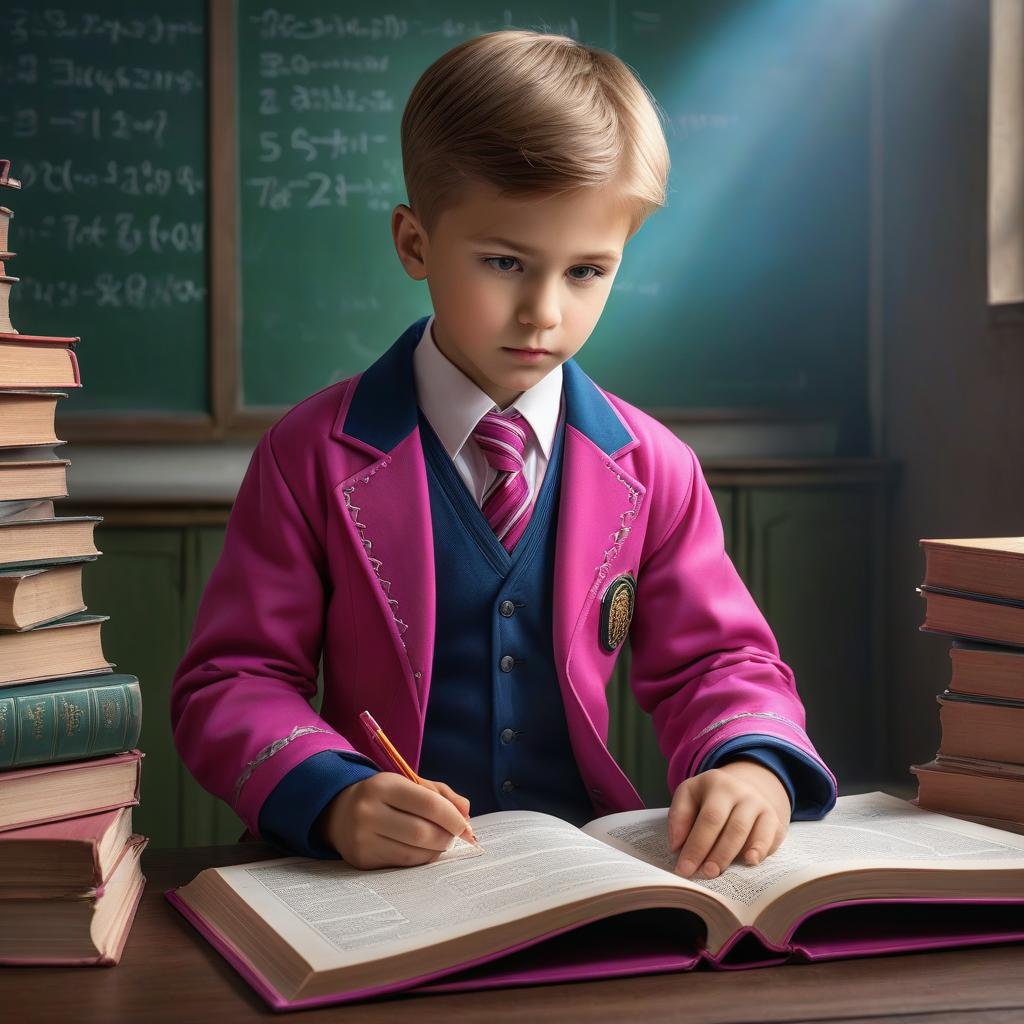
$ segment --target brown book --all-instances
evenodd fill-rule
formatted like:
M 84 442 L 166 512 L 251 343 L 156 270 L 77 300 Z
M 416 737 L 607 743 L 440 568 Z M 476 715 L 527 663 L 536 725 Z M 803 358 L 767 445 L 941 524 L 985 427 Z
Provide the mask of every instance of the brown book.
M 949 755 L 938 753 L 934 759 L 939 766 L 950 770 L 1009 778 L 1024 781 L 1024 764 L 1019 764 L 983 758 Z
M 23 630 L 85 610 L 82 583 L 84 562 L 47 566 L 15 567 L 0 570 L 0 630 Z
M 19 279 L 6 273 L 6 262 L 0 265 L 3 271 L 0 275 L 0 333 L 17 334 L 17 329 L 13 326 L 10 316 L 10 294 L 14 284 L 18 283 Z
M 71 891 L 101 884 L 108 879 L 124 852 L 124 846 L 132 830 L 132 808 L 128 806 L 97 813 L 0 832 L 0 894 L 10 893 L 14 888 Z
M 0 632 L 0 687 L 64 676 L 71 676 L 111 671 L 113 666 L 103 655 L 101 633 L 102 625 L 110 616 L 78 612 L 66 617 L 25 630 Z
M 9 391 L 0 391 L 0 455 L 3 448 L 48 444 L 57 444 L 60 440 L 55 433 L 55 419 L 57 405 L 60 399 L 67 397 L 67 393 L 58 391 Z
M 961 696 L 947 691 L 937 697 L 940 707 L 941 740 L 938 754 L 944 756 L 978 758 L 1015 764 L 1024 764 L 1024 703 L 986 698 Z
M 985 819 L 982 823 L 987 824 L 994 821 L 1006 823 L 995 826 L 1017 832 L 1024 823 L 1024 775 L 1017 776 L 954 768 L 937 758 L 922 765 L 911 765 L 910 770 L 917 776 L 918 788 L 917 805 L 928 810 L 968 817 L 972 820 Z
M 30 500 L 0 501 L 0 521 L 12 522 L 28 520 L 51 519 L 55 518 L 53 500 Z
M 0 772 L 0 831 L 95 813 L 138 803 L 143 753 L 137 749 L 126 752 L 92 759 L 52 763 Z
M 918 590 L 926 600 L 925 620 L 920 628 L 924 631 L 940 633 L 973 640 L 989 641 L 996 644 L 1024 646 L 1024 604 L 1013 603 L 1004 599 L 981 597 L 962 592 L 955 593 L 935 590 L 923 585 Z
M 119 962 L 145 883 L 139 858 L 148 841 L 145 837 L 132 834 L 125 842 L 122 855 L 110 876 L 102 885 L 57 895 L 45 893 L 19 894 L 6 898 L 0 892 L 0 965 L 113 965 Z
M 30 447 L 0 449 L 0 500 L 17 500 L 67 497 L 68 493 L 67 482 L 67 470 L 70 460 L 59 456 L 56 445 L 39 445 Z
M 0 159 L 0 187 L 4 187 L 12 189 L 22 189 L 22 184 L 21 180 L 10 176 L 10 159 Z
M 1024 537 L 1003 538 L 943 539 L 922 539 L 920 543 L 925 552 L 926 565 L 923 586 L 934 588 L 1024 601 Z
M 948 687 L 951 692 L 1024 701 L 1024 649 L 977 643 L 958 639 L 953 641 L 950 651 L 952 674 Z
M 80 372 L 74 348 L 80 339 L 76 337 L 66 337 L 27 335 L 5 330 L 0 316 L 0 388 L 9 389 L 39 388 L 44 389 L 81 388 Z M 0 278 L 0 315 L 2 308 L 3 280 Z
M 101 554 L 95 545 L 93 536 L 96 524 L 102 521 L 101 516 L 71 516 L 46 519 L 14 520 L 0 519 L 0 568 L 19 565 L 52 563 L 78 560 L 82 557 Z

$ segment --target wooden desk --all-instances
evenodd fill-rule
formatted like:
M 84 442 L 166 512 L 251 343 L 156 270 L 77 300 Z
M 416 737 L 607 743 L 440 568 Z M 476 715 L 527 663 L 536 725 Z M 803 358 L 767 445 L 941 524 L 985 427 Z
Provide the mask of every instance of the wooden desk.
M 404 995 L 382 1001 L 298 1012 L 296 1021 L 388 1022 L 407 1017 L 421 1024 L 454 1024 L 459 1021 L 520 1022 L 572 1021 L 656 1024 L 661 1021 L 712 1022 L 805 1022 L 845 1020 L 846 1024 L 883 1020 L 923 1024 L 1018 1024 L 1024 1020 L 1024 945 L 1009 945 L 727 972 L 713 970 L 456 994 Z M 225 1024 L 277 1017 L 225 962 L 163 898 L 164 889 L 187 882 L 203 867 L 256 860 L 278 855 L 262 843 L 144 852 L 143 860 L 147 886 L 120 964 L 113 968 L 0 968 L 0 1020 L 14 1024 L 113 1023 L 120 1024 L 208 1021 Z

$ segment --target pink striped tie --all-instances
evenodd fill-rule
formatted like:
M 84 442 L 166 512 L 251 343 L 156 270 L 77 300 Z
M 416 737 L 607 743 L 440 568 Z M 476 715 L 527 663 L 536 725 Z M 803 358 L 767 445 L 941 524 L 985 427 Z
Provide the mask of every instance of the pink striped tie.
M 510 554 L 526 528 L 531 514 L 531 502 L 528 485 L 523 472 L 525 447 L 529 425 L 517 409 L 506 415 L 493 412 L 485 414 L 474 429 L 472 435 L 484 453 L 490 466 L 499 472 L 484 501 L 482 511 L 498 539 Z

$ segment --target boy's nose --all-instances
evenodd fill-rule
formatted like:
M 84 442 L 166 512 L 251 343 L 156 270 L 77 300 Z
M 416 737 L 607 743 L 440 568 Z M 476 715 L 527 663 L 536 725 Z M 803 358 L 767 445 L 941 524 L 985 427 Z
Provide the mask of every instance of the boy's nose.
M 548 289 L 541 293 L 537 293 L 523 303 L 519 317 L 520 323 L 541 330 L 549 330 L 558 326 L 561 320 L 559 307 L 553 289 Z

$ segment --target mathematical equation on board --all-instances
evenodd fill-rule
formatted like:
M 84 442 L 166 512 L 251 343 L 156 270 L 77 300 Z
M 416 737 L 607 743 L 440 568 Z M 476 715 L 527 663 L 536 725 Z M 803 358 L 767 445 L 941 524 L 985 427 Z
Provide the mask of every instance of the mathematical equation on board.
M 205 224 L 201 221 L 169 221 L 157 212 L 141 218 L 130 212 L 82 215 L 73 213 L 43 215 L 36 223 L 25 226 L 19 233 L 19 245 L 25 242 L 25 248 L 35 248 L 40 243 L 57 243 L 64 252 L 77 253 L 83 250 L 94 252 L 111 249 L 126 255 L 137 255 L 140 251 L 160 255 L 179 253 L 203 254 L 205 247 Z
M 189 37 L 202 37 L 204 33 L 203 25 L 199 20 L 166 18 L 158 14 L 122 18 L 87 10 L 64 9 L 59 7 L 31 8 L 14 4 L 4 11 L 3 24 L 12 42 L 20 46 L 34 42 L 65 40 L 81 40 L 104 42 L 116 47 L 120 44 L 142 44 L 172 46 Z
M 121 64 L 110 68 L 65 57 L 43 57 L 34 53 L 17 55 L 4 64 L 0 84 L 7 86 L 22 85 L 33 87 L 46 86 L 55 90 L 95 91 L 110 97 L 119 92 L 150 92 L 169 93 L 184 96 L 203 88 L 203 79 L 194 69 L 155 68 Z
M 66 150 L 69 141 L 106 142 L 114 144 L 131 143 L 133 154 L 148 141 L 159 149 L 164 148 L 170 113 L 165 109 L 157 109 L 140 116 L 122 109 L 107 110 L 99 107 L 65 108 L 59 112 L 41 111 L 33 107 L 15 106 L 8 110 L 0 110 L 0 128 L 8 138 L 18 142 L 38 141 L 41 146 L 52 147 L 55 158 Z
M 12 294 L 12 304 L 56 308 L 83 306 L 124 310 L 165 309 L 205 302 L 206 198 L 206 29 L 201 5 L 185 0 L 163 13 L 127 14 L 124 5 L 98 0 L 78 8 L 20 4 L 0 10 L 0 35 L 9 42 L 0 59 L 0 86 L 6 98 L 0 109 L 0 132 L 22 184 L 11 229 L 11 246 L 18 254 L 10 269 L 20 279 Z
M 177 190 L 188 198 L 204 192 L 205 182 L 194 167 L 186 164 L 175 166 L 160 166 L 149 160 L 143 160 L 137 163 L 120 163 L 116 160 L 108 160 L 98 169 L 84 165 L 82 161 L 69 157 L 59 161 L 20 162 L 18 166 L 20 178 L 25 189 L 36 187 L 50 195 L 72 194 L 91 189 L 102 189 L 128 196 L 138 197 L 151 196 L 164 197 Z
M 143 311 L 162 309 L 204 302 L 207 296 L 206 286 L 193 279 L 169 273 L 150 273 L 134 272 L 123 275 L 102 272 L 86 280 L 40 279 L 30 276 L 21 276 L 17 288 L 23 293 L 25 300 L 55 309 L 64 309 L 86 304 L 97 308 L 124 309 Z
M 304 17 L 276 6 L 241 5 L 240 83 L 256 83 L 254 88 L 239 88 L 243 202 L 261 210 L 278 212 L 327 208 L 388 212 L 405 192 L 399 151 L 398 122 L 411 85 L 408 68 L 423 65 L 424 40 L 435 40 L 437 56 L 460 40 L 516 23 L 516 12 L 509 9 L 492 19 L 418 18 L 385 12 L 376 17 L 335 13 Z M 548 30 L 579 38 L 580 26 L 573 18 L 548 26 Z

